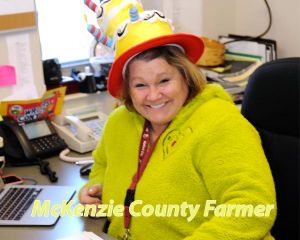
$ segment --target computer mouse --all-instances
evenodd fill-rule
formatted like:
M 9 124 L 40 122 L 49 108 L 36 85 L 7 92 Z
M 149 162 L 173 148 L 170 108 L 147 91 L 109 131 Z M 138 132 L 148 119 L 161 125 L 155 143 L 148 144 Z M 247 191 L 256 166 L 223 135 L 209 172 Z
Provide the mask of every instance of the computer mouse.
M 83 176 L 88 176 L 91 170 L 93 163 L 88 163 L 90 164 L 87 164 L 81 167 L 80 170 L 80 175 Z

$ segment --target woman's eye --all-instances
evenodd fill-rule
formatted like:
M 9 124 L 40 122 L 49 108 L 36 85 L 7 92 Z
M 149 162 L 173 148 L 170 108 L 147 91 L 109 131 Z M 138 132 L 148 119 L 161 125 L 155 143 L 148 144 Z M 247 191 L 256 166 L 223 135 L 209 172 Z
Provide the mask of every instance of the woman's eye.
M 134 87 L 137 88 L 141 88 L 145 86 L 145 84 L 139 83 L 137 84 L 135 84 Z
M 163 79 L 159 82 L 162 83 L 166 83 L 170 81 L 170 79 Z

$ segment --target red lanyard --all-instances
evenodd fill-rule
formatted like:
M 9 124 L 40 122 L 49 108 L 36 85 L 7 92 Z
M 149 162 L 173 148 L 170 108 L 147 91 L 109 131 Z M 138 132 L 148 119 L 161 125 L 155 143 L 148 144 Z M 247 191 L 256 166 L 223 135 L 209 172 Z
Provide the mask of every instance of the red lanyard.
M 148 149 L 148 145 L 150 144 L 150 124 L 147 120 L 144 125 L 143 133 L 142 133 L 139 150 L 139 156 L 138 169 L 134 176 L 133 175 L 132 181 L 129 188 L 127 190 L 124 206 L 124 226 L 127 232 L 128 232 L 131 219 L 131 216 L 129 210 L 130 205 L 134 200 L 135 191 L 137 184 L 141 177 L 145 169 L 153 151 L 159 138 L 159 136 L 156 140 Z

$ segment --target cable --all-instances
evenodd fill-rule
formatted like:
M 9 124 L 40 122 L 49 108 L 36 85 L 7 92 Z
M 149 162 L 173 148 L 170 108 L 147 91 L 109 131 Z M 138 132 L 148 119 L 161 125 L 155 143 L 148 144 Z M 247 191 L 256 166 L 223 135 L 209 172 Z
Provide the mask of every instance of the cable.
M 260 38 L 266 35 L 269 31 L 271 27 L 272 23 L 272 15 L 270 7 L 267 1 L 268 0 L 264 0 L 265 3 L 268 11 L 269 19 L 269 23 L 267 29 L 262 33 L 256 37 L 254 38 Z
M 266 6 L 268 11 L 269 21 L 267 28 L 266 27 L 265 31 L 258 35 L 253 37 L 247 37 L 243 38 L 243 37 L 240 39 L 231 40 L 223 43 L 224 45 L 234 42 L 243 41 L 252 40 L 260 38 L 264 36 L 268 33 L 271 28 L 272 24 L 272 16 L 271 9 L 267 1 L 268 0 L 264 0 Z
M 25 177 L 20 177 L 25 181 L 30 181 L 33 183 L 30 185 L 37 185 L 37 180 L 33 179 L 35 178 Z
M 74 163 L 82 161 L 87 161 L 91 160 L 91 161 L 93 160 L 92 156 L 82 157 L 71 157 L 66 155 L 70 153 L 70 150 L 66 148 L 67 149 L 65 149 L 59 154 L 59 158 L 64 161 Z

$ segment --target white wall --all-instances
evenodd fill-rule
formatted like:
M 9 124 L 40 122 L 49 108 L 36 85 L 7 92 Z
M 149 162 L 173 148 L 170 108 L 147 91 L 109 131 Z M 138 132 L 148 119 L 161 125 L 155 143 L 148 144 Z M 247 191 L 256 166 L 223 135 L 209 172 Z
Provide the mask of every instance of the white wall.
M 173 26 L 175 27 L 175 31 L 192 32 L 196 34 L 200 35 L 202 31 L 201 24 L 202 26 L 202 15 L 200 14 L 202 6 L 202 1 L 196 0 L 142 0 L 142 3 L 145 10 L 149 10 L 156 9 L 162 11 L 166 17 L 172 20 Z
M 272 12 L 273 20 L 272 27 L 266 37 L 267 38 L 275 39 L 277 41 L 278 51 L 278 57 L 285 57 L 300 56 L 300 0 L 268 0 Z M 236 15 L 236 33 L 246 34 L 248 33 L 254 35 L 263 31 L 267 25 L 267 11 L 263 0 L 254 0 L 250 1 L 242 0 L 238 0 L 236 7 L 237 10 Z
M 159 9 L 168 17 L 172 19 L 177 30 L 189 32 L 212 38 L 216 38 L 220 35 L 225 35 L 229 33 L 235 34 L 256 36 L 263 32 L 266 28 L 268 24 L 268 14 L 267 9 L 263 0 L 173 0 L 141 0 L 145 9 Z M 300 56 L 300 0 L 268 0 L 272 12 L 273 20 L 272 26 L 269 32 L 265 37 L 273 39 L 277 41 L 278 53 L 278 58 L 287 57 Z

